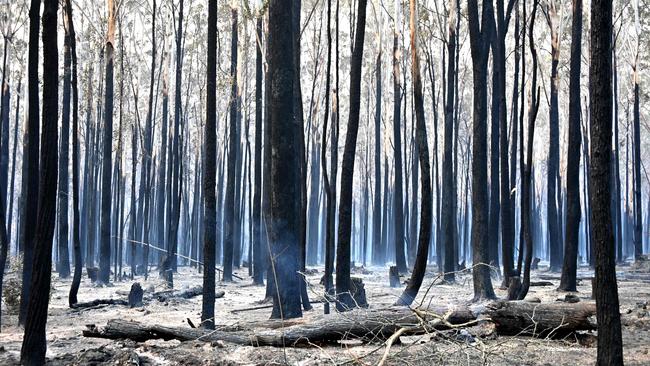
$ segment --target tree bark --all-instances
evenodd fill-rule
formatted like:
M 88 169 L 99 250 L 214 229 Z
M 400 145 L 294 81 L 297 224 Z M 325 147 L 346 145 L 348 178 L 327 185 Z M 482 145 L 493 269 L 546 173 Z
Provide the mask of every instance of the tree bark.
M 30 22 L 29 29 L 28 74 L 28 115 L 26 139 L 26 149 L 27 155 L 23 157 L 27 169 L 23 171 L 23 185 L 26 189 L 23 194 L 24 205 L 23 214 L 21 218 L 22 227 L 21 238 L 21 245 L 23 253 L 23 261 L 21 297 L 19 319 L 19 324 L 24 325 L 31 286 L 31 277 L 34 249 L 35 226 L 26 223 L 36 222 L 37 214 L 39 183 L 39 143 L 40 129 L 39 106 L 39 90 L 38 71 L 39 53 L 38 40 L 40 32 L 40 0 L 31 0 L 29 15 Z
M 412 72 L 414 95 L 414 101 L 416 113 L 416 140 L 418 151 L 420 167 L 422 171 L 421 178 L 422 189 L 421 193 L 422 199 L 420 214 L 420 230 L 418 238 L 418 248 L 411 278 L 406 288 L 397 302 L 398 305 L 410 306 L 417 295 L 425 275 L 432 228 L 432 193 L 430 171 L 430 163 L 428 149 L 423 95 L 419 59 L 417 51 L 417 13 L 416 0 L 410 0 L 410 42 L 412 66 Z
M 472 140 L 472 200 L 473 205 L 472 218 L 472 234 L 473 268 L 474 300 L 489 299 L 495 298 L 490 276 L 489 259 L 489 244 L 486 240 L 488 232 L 487 154 L 487 67 L 489 36 L 489 19 L 493 17 L 493 9 L 491 0 L 483 4 L 481 17 L 479 21 L 478 5 L 476 0 L 468 0 L 468 8 L 471 54 L 472 54 L 474 88 Z
M 302 132 L 296 122 L 295 105 L 295 78 L 300 76 L 296 74 L 294 48 L 295 29 L 293 22 L 293 3 L 288 0 L 272 0 L 269 5 L 269 38 L 268 49 L 269 55 L 270 109 L 268 122 L 271 137 L 270 142 L 273 153 L 271 156 L 270 217 L 272 224 L 270 232 L 271 255 L 271 267 L 275 282 L 275 290 L 273 294 L 273 310 L 270 318 L 288 319 L 302 316 L 299 271 L 301 267 L 300 260 L 301 245 L 300 240 L 301 208 L 301 188 L 302 168 L 299 154 Z
M 40 157 L 41 165 L 40 170 L 37 217 L 35 224 L 34 251 L 34 258 L 31 285 L 32 292 L 29 298 L 25 320 L 25 333 L 23 339 L 21 351 L 21 364 L 28 365 L 40 365 L 45 363 L 46 345 L 46 327 L 51 278 L 52 245 L 56 215 L 57 171 L 58 115 L 58 74 L 57 19 L 58 0 L 45 0 L 42 21 L 43 31 L 42 35 L 43 53 L 43 99 L 42 122 L 43 126 Z
M 216 175 L 215 171 L 216 161 L 216 86 L 217 48 L 217 0 L 209 0 L 208 7 L 207 42 L 206 101 L 206 121 L 204 131 L 204 138 L 203 195 L 204 216 L 203 225 L 203 252 L 204 262 L 202 312 L 201 318 L 203 326 L 207 329 L 214 329 L 215 274 L 216 218 L 216 200 L 215 185 Z
M 611 1 L 595 0 L 591 3 L 590 60 L 590 67 L 589 71 L 590 85 L 591 144 L 590 148 L 591 164 L 589 173 L 590 179 L 590 201 L 595 247 L 595 283 L 594 294 L 596 299 L 598 330 L 598 342 L 597 365 L 623 365 L 623 359 L 620 314 L 615 266 L 614 239 L 610 207 L 610 192 L 612 128 L 611 43 L 612 27 L 612 5 Z
M 339 218 L 336 275 L 337 309 L 341 311 L 353 308 L 355 304 L 350 294 L 350 252 L 352 197 L 355 155 L 359 123 L 360 95 L 362 61 L 365 33 L 366 11 L 367 0 L 359 0 L 358 5 L 354 47 L 352 53 L 350 77 L 350 110 L 342 166 L 339 211 Z
M 570 70 L 569 103 L 569 124 L 567 158 L 567 169 L 566 173 L 567 179 L 567 205 L 566 238 L 562 271 L 559 289 L 565 291 L 576 291 L 576 281 L 577 261 L 581 215 L 579 182 L 580 168 L 581 132 L 580 120 L 581 106 L 580 92 L 582 24 L 582 0 L 573 0 L 572 35 Z

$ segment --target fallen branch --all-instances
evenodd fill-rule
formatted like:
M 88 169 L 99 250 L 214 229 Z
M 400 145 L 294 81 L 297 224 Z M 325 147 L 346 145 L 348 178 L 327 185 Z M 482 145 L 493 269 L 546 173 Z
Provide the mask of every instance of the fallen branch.
M 496 301 L 482 305 L 453 307 L 443 306 L 433 306 L 415 311 L 406 307 L 394 307 L 370 310 L 360 309 L 343 313 L 319 316 L 307 324 L 298 324 L 275 330 L 266 330 L 259 332 L 229 332 L 147 325 L 138 322 L 112 318 L 104 328 L 98 328 L 93 325 L 83 332 L 83 336 L 114 339 L 129 339 L 140 342 L 152 339 L 176 339 L 181 341 L 200 340 L 208 342 L 223 341 L 241 345 L 264 346 L 288 346 L 324 343 L 334 343 L 345 338 L 358 338 L 368 340 L 387 339 L 401 329 L 405 328 L 404 334 L 419 334 L 437 329 L 447 329 L 474 325 L 481 321 L 492 321 L 498 334 L 510 335 L 514 334 L 537 337 L 559 337 L 580 330 L 591 330 L 596 328 L 591 318 L 596 312 L 595 303 L 557 303 L 539 304 L 520 301 Z

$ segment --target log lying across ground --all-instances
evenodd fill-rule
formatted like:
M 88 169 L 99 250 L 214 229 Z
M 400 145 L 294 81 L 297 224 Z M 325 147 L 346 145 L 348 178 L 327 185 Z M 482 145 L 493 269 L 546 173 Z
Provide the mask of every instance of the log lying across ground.
M 141 306 L 143 298 L 149 301 L 156 299 L 161 302 L 167 301 L 173 298 L 178 298 L 189 299 L 203 294 L 203 289 L 200 285 L 182 290 L 173 290 L 173 289 L 157 292 L 150 295 L 144 295 L 140 294 L 139 302 L 134 303 L 124 299 L 97 299 L 89 302 L 77 303 L 71 306 L 72 309 L 80 309 L 93 308 L 102 305 L 128 305 L 132 307 L 137 306 Z M 224 291 L 217 291 L 215 294 L 215 299 L 224 297 L 225 293 Z M 129 297 L 133 296 L 135 283 L 130 292 Z M 142 292 L 141 288 L 139 291 Z
M 290 346 L 314 343 L 333 343 L 343 339 L 358 338 L 369 341 L 386 339 L 398 331 L 404 334 L 419 334 L 429 331 L 473 326 L 483 321 L 493 322 L 498 335 L 521 335 L 537 337 L 550 337 L 561 336 L 580 330 L 595 330 L 594 316 L 596 312 L 595 302 L 572 303 L 554 303 L 542 304 L 519 301 L 496 301 L 482 305 L 453 307 L 432 305 L 426 308 L 411 309 L 404 307 L 395 307 L 376 309 L 360 309 L 343 313 L 318 316 L 310 321 L 291 325 L 284 328 L 258 331 L 251 330 L 230 332 L 151 325 L 119 319 L 109 320 L 108 324 L 102 328 L 91 325 L 88 330 L 83 331 L 83 336 L 116 339 L 129 339 L 140 342 L 151 339 L 178 340 L 182 341 L 199 340 L 208 342 L 223 341 L 241 345 L 264 346 Z

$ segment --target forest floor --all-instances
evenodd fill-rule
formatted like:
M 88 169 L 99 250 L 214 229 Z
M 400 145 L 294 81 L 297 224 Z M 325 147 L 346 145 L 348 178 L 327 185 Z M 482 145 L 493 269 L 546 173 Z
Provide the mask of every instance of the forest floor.
M 71 279 L 62 280 L 54 273 L 47 329 L 47 356 L 49 365 L 90 365 L 94 364 L 129 365 L 260 365 L 277 364 L 312 365 L 377 364 L 386 349 L 382 343 L 367 344 L 349 339 L 336 345 L 290 348 L 240 346 L 220 342 L 206 343 L 199 341 L 186 342 L 155 340 L 140 343 L 83 337 L 82 332 L 88 323 L 103 327 L 109 319 L 118 318 L 168 326 L 189 327 L 187 318 L 196 324 L 200 323 L 201 296 L 188 299 L 176 298 L 163 302 L 153 300 L 136 309 L 118 304 L 83 310 L 73 310 L 66 305 Z M 596 349 L 593 337 L 581 337 L 587 341 L 576 342 L 576 336 L 558 340 L 511 336 L 484 338 L 473 337 L 470 330 L 447 331 L 443 334 L 402 337 L 400 344 L 393 345 L 385 364 L 414 365 L 591 365 L 595 363 Z M 619 290 L 623 320 L 624 357 L 627 365 L 650 365 L 650 282 L 647 269 L 639 273 L 629 266 L 620 266 L 619 271 Z M 263 287 L 252 285 L 245 267 L 234 272 L 246 279 L 228 283 L 217 282 L 217 290 L 225 290 L 225 296 L 216 300 L 216 322 L 218 327 L 233 327 L 268 320 L 270 308 L 240 312 L 232 310 L 261 306 L 265 291 Z M 437 304 L 467 304 L 473 293 L 470 273 L 459 274 L 455 284 L 439 284 L 434 266 L 428 272 L 417 302 L 429 286 L 428 296 Z M 388 269 L 381 267 L 357 268 L 352 275 L 363 278 L 370 309 L 392 305 L 403 289 L 388 287 Z M 2 304 L 2 331 L 0 335 L 0 365 L 18 365 L 23 330 L 17 323 L 17 317 Z M 132 281 L 116 282 L 104 287 L 95 287 L 84 274 L 79 294 L 79 302 L 111 298 L 125 298 Z M 553 286 L 531 287 L 528 298 L 537 297 L 544 303 L 562 300 L 566 294 L 556 291 L 560 273 L 551 273 L 543 266 L 532 274 L 533 281 L 551 281 Z M 195 268 L 181 267 L 174 277 L 176 289 L 202 284 L 202 276 Z M 590 301 L 592 271 L 580 267 L 578 275 L 581 280 L 576 295 L 583 301 Z M 324 268 L 316 267 L 316 272 L 307 277 L 311 287 L 310 297 L 315 300 L 322 289 L 319 283 Z M 146 292 L 166 288 L 153 270 L 148 281 L 138 278 Z M 315 303 L 314 309 L 304 314 L 305 322 L 323 313 L 323 303 Z M 498 297 L 505 298 L 506 292 L 498 288 L 500 280 L 494 279 L 495 289 Z M 7 277 L 17 276 L 10 271 Z

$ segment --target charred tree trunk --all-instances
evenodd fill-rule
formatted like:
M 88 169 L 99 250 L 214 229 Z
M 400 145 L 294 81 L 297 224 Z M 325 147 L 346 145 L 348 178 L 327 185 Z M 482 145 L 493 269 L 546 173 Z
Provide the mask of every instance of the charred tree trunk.
M 493 7 L 490 1 L 483 3 L 480 21 L 477 0 L 468 0 L 468 8 L 471 54 L 472 54 L 474 88 L 472 146 L 472 200 L 473 205 L 472 218 L 472 234 L 473 268 L 474 300 L 489 299 L 495 298 L 490 276 L 489 259 L 489 244 L 486 240 L 488 232 L 487 149 L 487 71 L 488 48 L 490 38 L 488 22 L 493 16 Z
M 540 99 L 539 97 L 540 91 L 537 85 L 537 68 L 538 62 L 537 53 L 534 42 L 534 27 L 537 9 L 539 0 L 534 0 L 528 36 L 532 62 L 531 96 L 529 101 L 528 118 L 527 153 L 526 162 L 523 167 L 522 188 L 522 224 L 523 238 L 525 242 L 525 257 L 523 271 L 523 279 L 521 287 L 516 298 L 520 300 L 524 299 L 528 292 L 530 284 L 530 276 L 533 254 L 533 246 L 534 235 L 532 225 L 533 220 L 532 217 L 534 210 L 530 207 L 535 198 L 534 181 L 532 177 L 532 161 L 534 134 L 536 119 L 539 108 Z
M 430 173 L 430 162 L 429 158 L 423 96 L 419 60 L 417 49 L 417 17 L 416 0 L 410 0 L 410 42 L 412 65 L 412 72 L 414 95 L 414 101 L 416 112 L 416 141 L 418 149 L 419 161 L 422 172 L 421 177 L 422 189 L 421 193 L 422 199 L 420 221 L 420 230 L 418 238 L 418 248 L 411 278 L 408 285 L 398 300 L 397 304 L 409 306 L 415 298 L 423 281 L 426 269 L 432 225 L 432 193 Z
M 615 267 L 614 239 L 610 207 L 610 192 L 612 129 L 611 42 L 612 28 L 612 1 L 594 0 L 591 5 L 590 60 L 590 67 L 589 71 L 590 85 L 591 144 L 590 148 L 591 168 L 589 172 L 591 189 L 590 196 L 591 215 L 595 245 L 595 279 L 594 294 L 596 299 L 598 331 L 597 365 L 623 365 L 623 359 L 620 314 Z
M 101 234 L 99 265 L 99 281 L 103 283 L 108 283 L 110 279 L 110 262 L 111 252 L 110 248 L 111 236 L 111 206 L 112 202 L 111 191 L 112 179 L 111 175 L 113 120 L 113 85 L 114 63 L 114 49 L 116 8 L 113 0 L 108 0 L 107 4 L 108 8 L 108 28 L 107 39 L 105 47 L 106 56 L 105 60 L 106 64 L 106 80 L 103 140 L 102 175 L 101 218 L 100 230 Z
M 454 181 L 452 166 L 452 156 L 454 96 L 454 78 L 457 71 L 455 70 L 456 43 L 455 22 L 454 20 L 455 12 L 450 11 L 448 22 L 448 36 L 447 43 L 448 57 L 446 95 L 446 100 L 444 118 L 444 144 L 442 170 L 443 177 L 442 188 L 442 207 L 441 216 L 442 236 L 444 252 L 444 280 L 452 283 L 455 279 L 454 270 L 455 266 L 453 253 L 455 245 L 455 237 L 454 232 L 456 229 L 456 220 L 453 209 L 453 201 L 456 193 L 453 189 Z
M 216 162 L 216 91 L 217 43 L 217 0 L 209 0 L 208 7 L 207 42 L 206 109 L 206 120 L 204 133 L 203 197 L 204 216 L 203 229 L 203 259 L 204 265 L 202 311 L 201 319 L 204 327 L 208 329 L 214 329 L 215 275 L 216 218 L 216 208 L 215 186 L 216 174 L 215 170 Z
M 45 0 L 42 20 L 43 30 L 42 36 L 43 52 L 43 108 L 42 112 L 43 120 L 43 125 L 40 161 L 41 161 L 39 185 L 37 218 L 35 222 L 34 251 L 34 258 L 31 285 L 32 292 L 29 298 L 25 320 L 25 333 L 23 339 L 21 351 L 21 363 L 25 365 L 40 365 L 45 363 L 46 345 L 46 326 L 50 292 L 52 252 L 52 244 L 56 217 L 57 177 L 58 110 L 58 74 L 57 19 L 58 0 Z
M 558 70 L 560 49 L 558 29 L 558 16 L 555 1 L 550 1 L 546 12 L 547 20 L 551 33 L 551 66 L 549 124 L 549 145 L 547 169 L 547 214 L 548 230 L 550 253 L 550 270 L 555 271 L 560 270 L 562 263 L 562 244 L 560 240 L 560 229 L 558 225 L 558 212 L 561 208 L 557 206 L 558 198 L 558 189 L 561 185 L 559 179 L 559 112 L 558 99 L 559 77 Z
M 256 23 L 256 63 L 255 96 L 255 134 L 254 169 L 253 218 L 253 277 L 255 285 L 264 285 L 263 276 L 262 238 L 263 234 L 261 203 L 262 185 L 262 128 L 263 118 L 262 114 L 263 102 L 262 81 L 263 77 L 262 54 L 261 41 L 262 43 L 262 16 L 258 16 Z
M 582 0 L 573 0 L 572 34 L 569 97 L 569 125 L 567 159 L 567 203 L 566 240 L 564 250 L 564 256 L 561 279 L 559 289 L 566 291 L 576 291 L 576 280 L 577 260 L 579 241 L 579 230 L 581 218 L 580 195 L 579 183 L 580 169 L 581 131 L 580 120 L 581 106 L 580 92 L 582 25 Z
M 61 136 L 61 141 L 59 148 L 58 199 L 57 226 L 58 230 L 57 244 L 58 242 L 58 263 L 57 268 L 60 278 L 68 278 L 70 275 L 70 267 L 68 247 L 68 206 L 70 194 L 69 193 L 69 178 L 68 174 L 69 162 L 68 158 L 69 154 L 70 109 L 71 80 L 70 27 L 67 16 L 64 11 L 62 15 L 65 33 L 64 38 L 64 69 L 63 86 L 62 109 Z
M 21 218 L 22 227 L 21 238 L 23 253 L 23 261 L 21 297 L 19 319 L 19 324 L 24 325 L 31 286 L 32 267 L 34 251 L 35 226 L 27 224 L 36 222 L 37 218 L 39 182 L 39 142 L 40 130 L 39 107 L 39 88 L 38 73 L 39 51 L 38 40 L 40 32 L 40 0 L 31 0 L 29 15 L 30 22 L 29 29 L 28 74 L 28 115 L 26 139 L 26 146 L 27 156 L 23 156 L 27 169 L 23 171 L 23 187 L 27 188 L 23 195 L 24 205 L 23 214 Z
M 360 97 L 362 61 L 365 33 L 366 13 L 367 0 L 359 0 L 358 5 L 354 47 L 352 52 L 350 78 L 350 107 L 348 124 L 342 164 L 341 183 L 339 211 L 339 219 L 336 274 L 337 310 L 342 311 L 356 306 L 350 294 L 350 249 L 352 198 L 355 155 L 359 123 Z
M 270 232 L 271 260 L 271 267 L 275 282 L 275 290 L 273 294 L 273 310 L 270 318 L 288 319 L 302 316 L 299 271 L 301 267 L 300 259 L 301 205 L 301 177 L 300 140 L 302 132 L 296 122 L 295 105 L 295 78 L 300 76 L 296 74 L 294 48 L 295 28 L 293 18 L 294 7 L 290 0 L 272 0 L 269 5 L 269 41 L 268 45 L 269 59 L 269 79 L 271 87 L 270 104 L 270 112 L 268 122 L 271 137 L 270 142 L 273 152 L 271 156 L 270 203 L 270 219 L 272 223 Z
M 400 111 L 401 106 L 400 67 L 399 33 L 400 24 L 395 24 L 393 44 L 393 93 L 394 97 L 393 110 L 393 121 L 394 157 L 395 171 L 394 182 L 395 196 L 393 209 L 394 211 L 394 217 L 395 237 L 396 263 L 399 272 L 406 273 L 407 269 L 403 254 L 405 237 L 404 228 L 403 180 L 402 175 L 402 147 Z M 385 247 L 384 251 L 379 264 L 383 264 L 385 260 Z M 379 198 L 377 189 L 375 192 L 375 199 Z M 376 129 L 380 125 L 376 120 Z M 373 241 L 377 241 L 373 235 Z M 377 209 L 377 213 L 381 212 Z M 402 253 L 401 257 L 399 253 Z
M 231 60 L 230 78 L 231 76 L 231 89 L 229 119 L 230 124 L 228 132 L 229 156 L 227 166 L 227 182 L 224 211 L 224 219 L 223 264 L 224 270 L 223 277 L 223 281 L 232 281 L 232 270 L 234 246 L 239 245 L 235 240 L 235 227 L 239 222 L 236 218 L 235 202 L 236 167 L 239 143 L 237 139 L 237 108 L 238 104 L 237 67 L 237 44 L 238 40 L 237 25 L 237 8 L 231 9 L 232 23 Z

